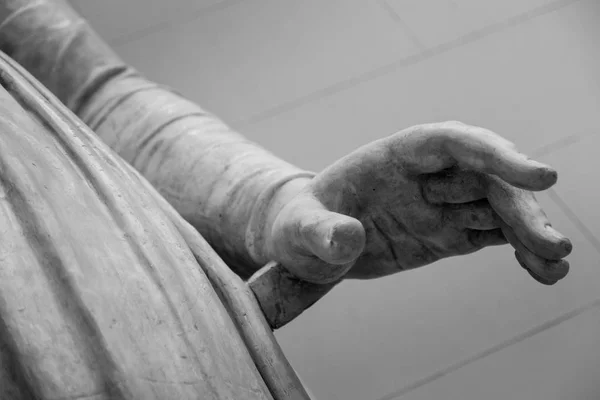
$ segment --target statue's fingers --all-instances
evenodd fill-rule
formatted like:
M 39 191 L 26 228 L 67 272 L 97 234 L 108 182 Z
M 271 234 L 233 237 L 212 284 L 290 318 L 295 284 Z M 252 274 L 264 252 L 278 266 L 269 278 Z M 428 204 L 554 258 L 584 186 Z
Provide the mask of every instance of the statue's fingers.
M 486 230 L 468 229 L 465 230 L 465 234 L 467 238 L 468 243 L 472 246 L 472 250 L 470 252 L 478 251 L 486 247 L 504 245 L 509 244 L 501 229 L 497 227 L 497 229 Z
M 429 202 L 433 204 L 440 204 L 444 203 L 457 204 L 472 202 L 483 199 L 487 197 L 487 185 L 488 181 L 484 174 L 473 171 L 458 169 L 453 169 L 438 173 L 425 175 L 423 177 L 422 190 L 424 198 Z
M 510 244 L 515 248 L 517 261 L 524 268 L 537 280 L 545 284 L 552 284 L 563 278 L 568 274 L 569 268 L 569 263 L 565 260 L 549 260 L 539 256 L 528 249 L 519 239 L 509 226 L 503 226 L 503 232 Z
M 500 223 L 501 219 L 486 200 L 480 200 L 474 202 L 448 205 L 443 209 L 444 217 L 453 224 L 461 228 L 465 228 L 479 230 L 490 230 L 500 228 Z
M 494 177 L 490 177 L 490 184 L 488 192 L 488 201 L 500 217 L 511 229 L 517 239 L 531 252 L 545 259 L 552 260 L 560 260 L 571 253 L 572 247 L 570 240 L 553 228 L 545 213 L 532 192 L 527 191 L 516 188 Z M 521 255 L 525 257 L 522 251 Z
M 457 166 L 462 168 L 495 175 L 514 186 L 533 191 L 545 190 L 555 184 L 557 179 L 557 172 L 549 166 L 530 159 L 523 154 L 517 151 L 513 144 L 499 135 L 486 129 L 455 122 L 422 125 L 408 130 L 407 133 L 390 138 L 400 155 L 404 158 L 406 167 L 412 171 L 419 171 L 423 173 L 432 173 L 453 166 Z
M 558 279 L 555 279 L 543 277 L 532 271 L 523 260 L 523 258 L 519 255 L 520 254 L 516 251 L 515 250 L 514 255 L 516 259 L 522 268 L 526 270 L 532 278 L 541 283 L 548 286 L 553 285 L 558 282 Z

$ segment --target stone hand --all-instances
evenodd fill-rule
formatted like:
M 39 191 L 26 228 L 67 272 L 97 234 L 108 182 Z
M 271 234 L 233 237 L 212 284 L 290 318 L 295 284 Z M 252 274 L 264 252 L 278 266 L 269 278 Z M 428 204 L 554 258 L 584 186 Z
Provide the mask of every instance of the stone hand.
M 557 181 L 557 174 L 552 168 L 530 159 L 518 152 L 513 144 L 496 134 L 485 129 L 456 122 L 446 122 L 412 127 L 358 149 L 322 171 L 299 192 L 277 207 L 265 237 L 265 252 L 269 258 L 280 262 L 293 274 L 307 281 L 318 283 L 333 282 L 343 277 L 364 279 L 379 277 L 423 266 L 447 257 L 469 254 L 489 246 L 512 244 L 519 264 L 541 283 L 550 285 L 565 277 L 570 266 L 564 259 L 572 250 L 571 242 L 553 228 L 532 192 L 550 188 Z

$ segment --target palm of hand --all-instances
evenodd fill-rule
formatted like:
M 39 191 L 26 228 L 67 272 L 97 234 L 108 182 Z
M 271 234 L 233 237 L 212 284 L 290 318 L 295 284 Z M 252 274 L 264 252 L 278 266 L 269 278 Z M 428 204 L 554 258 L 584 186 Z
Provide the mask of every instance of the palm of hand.
M 565 276 L 569 266 L 562 258 L 571 252 L 571 243 L 553 229 L 531 192 L 521 189 L 544 190 L 556 182 L 556 173 L 548 167 L 528 159 L 514 150 L 512 144 L 488 131 L 458 123 L 446 123 L 413 127 L 387 138 L 372 143 L 343 158 L 319 174 L 304 191 L 283 208 L 273 227 L 273 237 L 277 239 L 271 244 L 275 257 L 299 277 L 316 282 L 327 282 L 344 276 L 354 278 L 374 278 L 426 265 L 446 257 L 468 254 L 488 246 L 510 243 L 516 250 L 517 261 L 537 280 L 551 285 Z
M 359 212 L 352 216 L 361 222 L 366 234 L 365 248 L 349 272 L 347 277 L 366 278 L 378 277 L 427 265 L 444 258 L 471 253 L 487 246 L 503 244 L 507 242 L 500 228 L 498 217 L 485 199 L 461 204 L 437 204 L 429 200 L 426 194 L 434 181 L 440 175 L 412 174 L 403 172 L 402 168 L 379 168 L 368 180 L 369 184 L 358 192 Z M 448 171 L 449 176 L 453 175 L 453 171 Z

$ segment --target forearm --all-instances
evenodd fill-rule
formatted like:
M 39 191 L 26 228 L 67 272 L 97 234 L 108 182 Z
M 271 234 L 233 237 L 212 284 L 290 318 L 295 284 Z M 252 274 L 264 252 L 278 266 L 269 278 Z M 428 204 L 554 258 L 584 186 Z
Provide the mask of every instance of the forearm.
M 0 48 L 27 69 L 99 135 L 111 148 L 143 174 L 179 212 L 182 216 L 196 227 L 241 276 L 247 276 L 268 260 L 260 251 L 252 251 L 253 235 L 264 224 L 266 207 L 261 207 L 262 203 L 271 201 L 272 195 L 287 197 L 301 189 L 312 175 L 281 160 L 233 131 L 218 119 L 172 91 L 145 79 L 121 60 L 66 3 L 59 0 L 5 0 L 0 2 Z M 270 190 L 290 180 L 283 190 Z M 276 197 L 278 202 L 285 202 L 285 198 Z

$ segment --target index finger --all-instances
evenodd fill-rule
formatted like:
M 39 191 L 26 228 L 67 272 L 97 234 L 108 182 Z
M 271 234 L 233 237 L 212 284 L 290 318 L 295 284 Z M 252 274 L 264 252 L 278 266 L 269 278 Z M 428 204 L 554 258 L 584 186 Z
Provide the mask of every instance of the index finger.
M 557 180 L 557 172 L 549 166 L 531 159 L 518 151 L 513 143 L 493 132 L 483 128 L 457 123 L 445 123 L 437 135 L 441 135 L 440 143 L 444 151 L 442 153 L 453 159 L 462 168 L 471 169 L 481 172 L 495 175 L 514 186 L 528 190 L 537 191 L 547 189 L 555 184 Z

